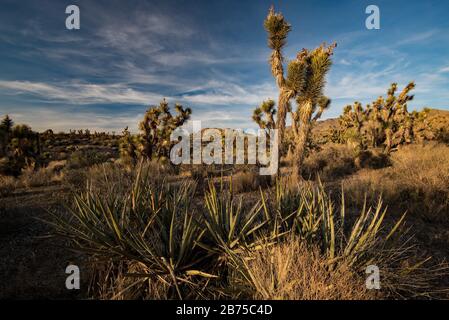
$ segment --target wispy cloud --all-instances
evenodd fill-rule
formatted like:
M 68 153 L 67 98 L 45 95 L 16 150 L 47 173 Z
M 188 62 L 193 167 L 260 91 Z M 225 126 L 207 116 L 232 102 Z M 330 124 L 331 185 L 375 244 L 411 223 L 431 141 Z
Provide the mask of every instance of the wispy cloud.
M 101 104 L 136 104 L 147 105 L 151 103 L 156 103 L 164 97 L 160 94 L 144 91 L 135 90 L 124 84 L 88 84 L 75 82 L 60 84 L 54 84 L 25 81 L 4 81 L 0 80 L 0 90 L 3 94 L 16 95 L 31 95 L 36 96 L 48 103 L 58 103 L 63 102 L 78 105 Z M 230 105 L 235 104 L 256 105 L 268 97 L 274 98 L 277 94 L 274 85 L 270 84 L 242 86 L 235 84 L 215 81 L 211 81 L 204 87 L 197 87 L 193 90 L 176 95 L 165 96 L 170 99 L 184 101 L 195 104 L 218 105 Z
M 96 84 L 71 83 L 67 84 L 53 84 L 25 81 L 0 81 L 0 90 L 4 88 L 3 93 L 16 95 L 21 94 L 28 94 L 40 97 L 44 101 L 48 103 L 57 103 L 64 102 L 77 105 L 84 104 L 120 103 L 125 104 L 147 104 L 151 101 L 156 101 L 162 97 L 158 94 L 136 91 L 122 84 L 108 84 L 104 85 Z
M 449 66 L 447 66 L 442 68 L 438 71 L 441 73 L 448 73 L 449 71 Z
M 404 39 L 395 43 L 398 46 L 404 45 L 415 44 L 425 42 L 429 40 L 435 36 L 438 32 L 440 30 L 435 29 L 431 29 L 433 30 L 430 30 L 418 33 L 411 36 L 409 35 Z

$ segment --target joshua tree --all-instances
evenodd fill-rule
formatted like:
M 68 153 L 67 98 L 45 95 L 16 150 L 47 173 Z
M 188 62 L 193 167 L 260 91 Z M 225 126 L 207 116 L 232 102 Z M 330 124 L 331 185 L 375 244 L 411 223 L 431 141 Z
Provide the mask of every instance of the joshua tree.
M 0 124 L 0 156 L 6 155 L 5 154 L 8 143 L 12 128 L 13 128 L 13 122 L 9 116 L 10 115 L 6 115 L 3 119 Z
M 355 129 L 362 149 L 384 145 L 384 151 L 387 155 L 396 147 L 401 144 L 410 143 L 414 140 L 419 139 L 420 135 L 426 138 L 430 137 L 427 133 L 431 130 L 424 120 L 424 116 L 420 116 L 419 113 L 410 114 L 407 109 L 407 102 L 412 100 L 414 96 L 409 94 L 415 87 L 414 83 L 410 82 L 402 91 L 399 95 L 396 95 L 397 89 L 397 83 L 392 83 L 385 98 L 381 96 L 375 101 L 364 109 L 358 101 L 352 106 L 346 107 L 343 114 L 340 118 L 340 125 L 347 135 L 348 131 Z M 420 126 L 419 132 L 414 128 Z
M 343 133 L 346 141 L 351 141 L 356 144 L 358 149 L 363 150 L 364 148 L 364 143 L 363 134 L 362 130 L 367 118 L 365 110 L 360 102 L 356 102 L 352 105 L 347 105 L 344 109 L 343 113 L 340 117 L 339 122 L 341 127 L 345 128 L 345 131 Z
M 139 124 L 139 128 L 142 132 L 141 137 L 141 152 L 142 156 L 148 159 L 166 157 L 169 155 L 171 143 L 170 142 L 170 136 L 173 131 L 184 124 L 189 119 L 192 112 L 190 108 L 184 109 L 182 105 L 176 104 L 175 109 L 177 114 L 175 117 L 170 113 L 168 104 L 165 99 L 157 106 L 153 106 L 149 108 L 145 114 L 143 121 Z
M 436 138 L 436 135 L 432 129 L 433 129 L 430 124 L 428 120 L 428 115 L 430 111 L 428 108 L 424 108 L 421 112 L 413 111 L 410 116 L 412 121 L 413 126 L 412 130 L 413 134 L 413 140 L 419 142 L 426 140 L 431 140 Z
M 291 27 L 280 12 L 276 14 L 272 6 L 264 23 L 264 27 L 268 33 L 268 45 L 272 50 L 270 58 L 271 71 L 279 88 L 278 111 L 276 122 L 276 127 L 279 131 L 279 140 L 281 147 L 284 141 L 286 118 L 287 113 L 291 111 L 293 133 L 295 146 L 294 157 L 294 176 L 300 180 L 300 170 L 303 160 L 312 125 L 321 115 L 324 110 L 329 106 L 330 100 L 322 95 L 325 82 L 325 77 L 331 66 L 331 56 L 336 44 L 327 47 L 323 45 L 311 51 L 304 49 L 299 52 L 296 58 L 288 64 L 286 78 L 284 74 L 283 58 L 282 50 L 286 43 L 286 39 Z M 296 97 L 297 108 L 294 112 L 291 108 L 290 101 Z M 280 154 L 284 153 L 281 148 Z
M 276 81 L 276 83 L 279 89 L 278 106 L 278 113 L 276 123 L 276 127 L 279 131 L 279 141 L 282 142 L 284 137 L 286 121 L 286 116 L 289 109 L 289 101 L 294 97 L 295 93 L 288 85 L 287 81 L 284 76 L 284 69 L 283 65 L 284 59 L 282 52 L 282 50 L 286 43 L 287 36 L 291 29 L 291 25 L 287 22 L 281 13 L 275 13 L 274 7 L 271 7 L 267 17 L 264 22 L 264 26 L 268 34 L 268 45 L 272 50 L 270 58 L 271 71 Z
M 128 127 L 127 127 L 123 130 L 122 134 L 122 138 L 120 140 L 120 157 L 126 165 L 128 165 L 132 167 L 136 165 L 138 156 L 138 152 L 136 146 L 135 140 L 131 134 L 128 129 Z
M 308 142 L 313 123 L 317 121 L 330 104 L 330 99 L 323 95 L 323 91 L 325 84 L 325 77 L 330 68 L 332 63 L 331 56 L 336 45 L 327 46 L 324 44 L 319 47 L 311 51 L 304 49 L 297 55 L 297 58 L 289 63 L 287 83 L 289 83 L 289 87 L 294 88 L 297 106 L 295 111 L 291 110 L 292 124 L 295 144 L 294 157 L 294 170 L 293 175 L 297 180 L 301 180 L 301 169 L 305 155 L 306 146 Z
M 407 109 L 407 102 L 412 100 L 414 96 L 408 93 L 415 88 L 414 82 L 410 82 L 396 98 L 395 94 L 397 90 L 397 84 L 393 83 L 388 91 L 388 95 L 387 98 L 381 106 L 381 118 L 383 126 L 385 130 L 385 152 L 389 154 L 393 147 L 406 142 L 411 142 L 406 140 L 407 137 L 411 136 L 411 125 L 407 125 L 407 119 L 409 115 Z
M 275 104 L 274 100 L 268 99 L 270 100 L 263 101 L 261 105 L 254 110 L 252 119 L 258 124 L 261 129 L 263 129 L 268 132 L 276 127 L 274 117 L 276 113 Z

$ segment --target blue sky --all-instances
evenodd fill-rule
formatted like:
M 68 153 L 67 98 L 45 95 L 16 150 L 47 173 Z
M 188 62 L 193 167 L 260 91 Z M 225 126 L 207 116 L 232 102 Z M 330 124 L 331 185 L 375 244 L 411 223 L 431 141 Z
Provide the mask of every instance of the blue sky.
M 449 110 L 449 4 L 448 0 L 420 1 L 369 1 L 357 0 L 335 1 L 318 0 L 302 1 L 227 0 L 95 1 L 30 1 L 0 0 L 0 115 L 9 113 L 17 123 L 29 123 L 36 131 L 51 128 L 57 131 L 79 128 L 120 132 L 126 125 L 135 131 L 138 123 L 147 107 L 157 103 L 165 96 L 171 104 L 178 102 L 193 109 L 193 120 L 203 120 L 203 126 L 216 127 L 252 128 L 251 113 L 255 106 L 267 98 L 277 99 L 277 91 L 267 62 L 270 52 L 266 44 L 266 35 L 262 25 L 270 4 L 282 11 L 293 27 L 285 52 L 286 59 L 293 59 L 299 49 L 317 47 L 322 41 L 338 43 L 325 92 L 334 102 L 323 118 L 337 117 L 345 105 L 357 100 L 366 104 L 385 92 L 391 82 L 397 82 L 402 86 L 413 79 L 416 83 L 415 99 L 410 105 L 411 110 L 427 106 Z M 79 5 L 81 13 L 81 30 L 65 29 L 65 7 L 71 4 Z M 381 13 L 381 30 L 365 29 L 365 8 L 370 4 L 378 5 Z

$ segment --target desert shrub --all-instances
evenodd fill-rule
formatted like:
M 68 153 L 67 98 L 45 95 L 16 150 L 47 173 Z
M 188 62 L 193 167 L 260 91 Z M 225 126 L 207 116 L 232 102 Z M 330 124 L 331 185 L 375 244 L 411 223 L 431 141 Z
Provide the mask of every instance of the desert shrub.
M 442 144 L 429 143 L 425 145 L 410 145 L 402 148 L 392 155 L 392 166 L 379 170 L 363 170 L 345 180 L 344 187 L 350 201 L 359 204 L 366 193 L 371 201 L 381 193 L 386 203 L 392 206 L 400 207 L 414 214 L 434 220 L 447 220 L 449 216 L 449 147 Z
M 386 167 L 392 164 L 389 156 L 381 151 L 379 150 L 373 149 L 371 150 L 364 150 L 359 152 L 355 159 L 355 164 L 357 168 L 367 168 L 378 169 Z
M 205 165 L 191 165 L 189 170 L 190 174 L 190 177 L 197 183 L 200 188 L 204 188 L 206 179 L 208 178 L 208 173 Z
M 0 197 L 4 197 L 9 195 L 14 191 L 16 187 L 18 182 L 16 178 L 10 176 L 6 176 L 0 175 Z
M 93 165 L 103 163 L 107 161 L 111 158 L 111 154 L 99 152 L 91 149 L 81 149 L 83 150 L 78 150 L 72 153 L 69 157 L 67 161 L 67 167 L 70 169 L 78 169 L 93 166 Z
M 21 185 L 27 188 L 37 187 L 42 186 L 46 186 L 52 184 L 55 180 L 55 176 L 54 171 L 50 168 L 41 168 L 37 170 L 32 169 L 28 168 L 23 170 L 21 175 L 19 179 Z
M 319 175 L 324 180 L 332 180 L 346 175 L 351 174 L 357 170 L 357 166 L 355 164 L 355 160 L 356 156 L 354 150 L 346 145 L 330 144 L 324 146 L 321 150 L 310 154 L 308 158 L 305 160 L 302 173 L 304 178 L 315 178 Z
M 72 189 L 77 190 L 81 190 L 86 187 L 87 177 L 88 179 L 88 173 L 86 169 L 70 169 L 66 168 L 61 172 L 60 177 L 61 182 L 66 186 Z
M 232 175 L 231 180 L 232 178 L 232 191 L 236 193 L 248 192 L 252 191 L 259 190 L 259 188 L 265 188 L 271 186 L 271 176 L 260 175 L 257 169 L 249 171 L 241 171 L 236 173 Z
M 7 195 L 12 193 L 15 189 L 20 188 L 30 188 L 51 185 L 57 181 L 57 177 L 52 167 L 48 168 L 49 167 L 37 169 L 27 168 L 22 170 L 20 176 L 16 178 L 12 177 L 4 176 L 0 176 L 0 183 L 2 191 L 1 190 L 0 194 Z

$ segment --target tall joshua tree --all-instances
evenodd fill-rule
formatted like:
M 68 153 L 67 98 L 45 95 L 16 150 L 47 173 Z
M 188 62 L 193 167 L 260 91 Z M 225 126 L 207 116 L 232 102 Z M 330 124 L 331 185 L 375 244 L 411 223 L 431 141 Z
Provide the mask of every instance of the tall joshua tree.
M 301 170 L 304 159 L 307 144 L 313 124 L 320 118 L 322 114 L 330 105 L 330 99 L 323 95 L 323 90 L 326 82 L 325 78 L 332 64 L 331 57 L 336 44 L 328 46 L 324 44 L 319 47 L 311 51 L 304 49 L 298 53 L 297 58 L 289 63 L 287 82 L 295 93 L 297 107 L 296 110 L 291 109 L 292 126 L 295 144 L 294 157 L 294 168 L 293 175 L 297 180 L 301 180 Z
M 294 91 L 288 85 L 284 75 L 284 68 L 283 64 L 284 60 L 282 50 L 286 43 L 287 36 L 291 29 L 291 25 L 287 22 L 282 14 L 274 12 L 274 7 L 271 7 L 267 16 L 264 22 L 264 26 L 268 34 L 268 45 L 272 50 L 270 58 L 271 71 L 274 78 L 279 89 L 278 104 L 278 113 L 276 123 L 276 127 L 279 131 L 279 141 L 282 142 L 285 134 L 286 116 L 289 109 L 289 102 L 294 96 Z
M 286 43 L 287 36 L 292 28 L 281 13 L 276 13 L 272 6 L 264 23 L 265 28 L 268 34 L 268 45 L 272 50 L 270 58 L 271 71 L 279 88 L 278 107 L 276 126 L 278 130 L 280 144 L 283 145 L 284 139 L 287 113 L 291 112 L 293 133 L 295 146 L 294 155 L 294 177 L 300 181 L 300 172 L 313 123 L 320 118 L 323 112 L 330 105 L 330 100 L 322 95 L 325 83 L 325 77 L 331 66 L 331 56 L 336 44 L 328 46 L 324 44 L 311 51 L 304 49 L 300 51 L 295 59 L 288 63 L 286 77 L 284 73 L 283 58 L 282 50 Z M 291 109 L 290 100 L 294 98 L 296 99 L 297 107 L 295 111 Z M 281 148 L 280 155 L 285 152 Z
M 14 125 L 12 119 L 8 116 L 10 115 L 6 115 L 2 120 L 0 124 L 0 157 L 4 155 L 6 152 L 6 150 L 10 136 L 13 126 Z

